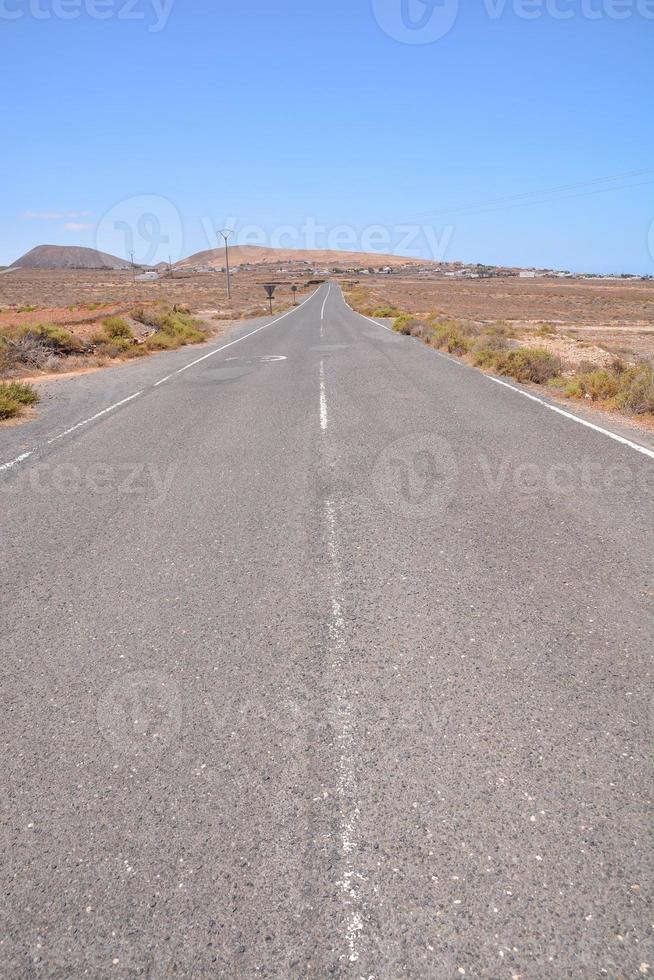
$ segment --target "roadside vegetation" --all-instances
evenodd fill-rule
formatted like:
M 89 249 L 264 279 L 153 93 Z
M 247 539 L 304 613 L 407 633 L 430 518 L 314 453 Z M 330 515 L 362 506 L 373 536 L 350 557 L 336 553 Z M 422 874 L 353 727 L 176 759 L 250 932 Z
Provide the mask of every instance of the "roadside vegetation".
M 502 321 L 486 324 L 434 315 L 416 315 L 397 311 L 391 304 L 377 309 L 371 308 L 364 290 L 354 289 L 348 295 L 348 300 L 353 307 L 369 316 L 393 319 L 393 329 L 400 334 L 411 336 L 436 349 L 465 360 L 468 364 L 498 376 L 510 377 L 521 383 L 545 386 L 555 395 L 573 400 L 590 402 L 603 409 L 650 422 L 654 422 L 654 361 L 628 353 L 624 357 L 604 355 L 608 363 L 600 365 L 590 362 L 567 363 L 554 349 L 562 336 L 554 325 L 545 322 L 532 330 L 529 337 Z
M 40 400 L 39 396 L 35 389 L 31 384 L 18 382 L 0 383 L 0 420 L 4 420 L 12 418 L 18 415 L 27 406 L 33 406 Z
M 161 303 L 154 305 L 137 307 L 126 316 L 107 316 L 90 336 L 79 336 L 58 325 L 44 323 L 12 325 L 0 329 L 0 377 L 8 379 L 24 377 L 30 373 L 54 373 L 103 366 L 112 361 L 145 356 L 157 351 L 176 349 L 184 345 L 202 343 L 209 337 L 203 323 L 191 316 L 188 308 Z

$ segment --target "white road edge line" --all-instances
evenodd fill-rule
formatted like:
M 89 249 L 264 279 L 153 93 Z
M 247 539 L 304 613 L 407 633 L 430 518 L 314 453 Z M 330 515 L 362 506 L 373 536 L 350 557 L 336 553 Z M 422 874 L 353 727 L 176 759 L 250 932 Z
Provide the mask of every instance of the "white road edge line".
M 297 311 L 316 295 L 317 289 L 296 307 L 245 335 L 199 358 L 155 383 L 152 387 L 157 387 L 170 379 L 212 356 L 236 344 L 273 325 L 292 313 Z M 146 388 L 141 390 L 113 404 L 92 416 L 78 423 L 47 441 L 45 445 L 50 445 L 88 424 L 102 417 L 142 395 Z M 32 456 L 38 447 L 36 447 L 11 461 L 0 465 L 0 472 L 10 469 Z
M 28 458 L 33 454 L 34 450 L 29 451 L 24 453 L 15 459 L 7 463 L 0 465 L 0 472 L 11 468 L 17 465 Z
M 119 407 L 133 400 L 138 397 L 143 393 L 143 389 L 111 405 L 92 416 L 82 421 L 47 441 L 47 446 L 61 439 L 82 427 L 100 418 Z
M 581 425 L 608 437 L 615 441 L 628 447 L 654 460 L 654 451 L 580 417 L 557 406 L 551 404 L 541 398 L 510 383 L 480 371 L 479 375 L 489 381 L 502 386 L 552 411 Z M 365 315 L 353 310 L 359 316 L 388 331 L 393 332 L 390 328 Z M 461 367 L 466 367 L 466 365 L 445 355 L 441 352 L 432 349 L 433 353 Z

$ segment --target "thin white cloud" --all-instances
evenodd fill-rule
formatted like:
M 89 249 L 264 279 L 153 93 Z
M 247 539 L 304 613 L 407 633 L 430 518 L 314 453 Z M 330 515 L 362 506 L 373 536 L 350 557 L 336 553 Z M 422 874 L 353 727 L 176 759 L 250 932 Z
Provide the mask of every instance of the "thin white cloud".
M 64 224 L 64 229 L 67 231 L 76 231 L 87 230 L 91 228 L 93 224 L 87 223 L 72 222 L 68 222 Z
M 50 221 L 80 219 L 91 216 L 91 211 L 67 212 L 43 211 L 34 211 L 28 210 L 23 215 L 23 220 L 45 220 Z

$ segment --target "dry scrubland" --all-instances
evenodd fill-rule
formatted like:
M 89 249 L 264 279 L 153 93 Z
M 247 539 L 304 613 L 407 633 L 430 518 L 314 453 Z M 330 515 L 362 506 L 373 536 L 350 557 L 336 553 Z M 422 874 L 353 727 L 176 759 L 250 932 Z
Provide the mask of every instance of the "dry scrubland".
M 654 427 L 654 284 L 649 282 L 499 279 L 454 281 L 446 279 L 426 281 L 380 277 L 353 286 L 347 293 L 349 303 L 360 312 L 393 319 L 395 329 L 466 360 L 477 367 L 527 383 L 546 385 L 552 394 L 630 417 L 649 429 Z
M 38 401 L 38 392 L 28 384 L 17 386 L 17 381 L 103 367 L 119 361 L 202 342 L 221 334 L 232 320 L 267 315 L 270 308 L 261 282 L 283 280 L 274 299 L 274 312 L 283 312 L 293 304 L 292 281 L 298 286 L 298 302 L 307 294 L 306 278 L 280 277 L 262 270 L 261 274 L 235 274 L 233 284 L 233 297 L 228 301 L 224 274 L 180 275 L 149 282 L 135 282 L 132 272 L 21 269 L 0 275 L 0 379 L 0 419 L 15 418 Z

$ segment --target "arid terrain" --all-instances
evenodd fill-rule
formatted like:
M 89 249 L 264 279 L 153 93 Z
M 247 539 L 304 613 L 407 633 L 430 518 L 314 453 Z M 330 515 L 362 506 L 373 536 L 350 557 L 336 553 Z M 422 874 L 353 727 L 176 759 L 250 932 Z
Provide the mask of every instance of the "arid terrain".
M 152 281 L 136 281 L 132 271 L 16 269 L 0 274 L 0 328 L 11 324 L 51 322 L 67 326 L 76 331 L 111 314 L 125 313 L 135 304 L 166 302 L 188 306 L 193 313 L 228 319 L 262 315 L 270 309 L 262 282 L 272 281 L 280 282 L 274 298 L 274 309 L 281 310 L 292 303 L 291 284 L 298 285 L 298 297 L 302 294 L 307 281 L 307 276 L 278 276 L 261 273 L 235 273 L 232 278 L 232 301 L 228 299 L 224 274 L 216 272 L 201 274 L 179 273 Z
M 615 354 L 633 353 L 642 357 L 654 356 L 654 282 L 639 280 L 526 279 L 510 278 L 463 280 L 445 278 L 418 280 L 399 277 L 376 276 L 366 280 L 355 295 L 371 309 L 395 307 L 402 311 L 418 315 L 431 314 L 485 324 L 502 321 L 526 334 L 544 324 L 553 325 L 561 338 L 575 338 L 570 351 L 576 346 L 583 350 L 584 345 L 605 347 Z

